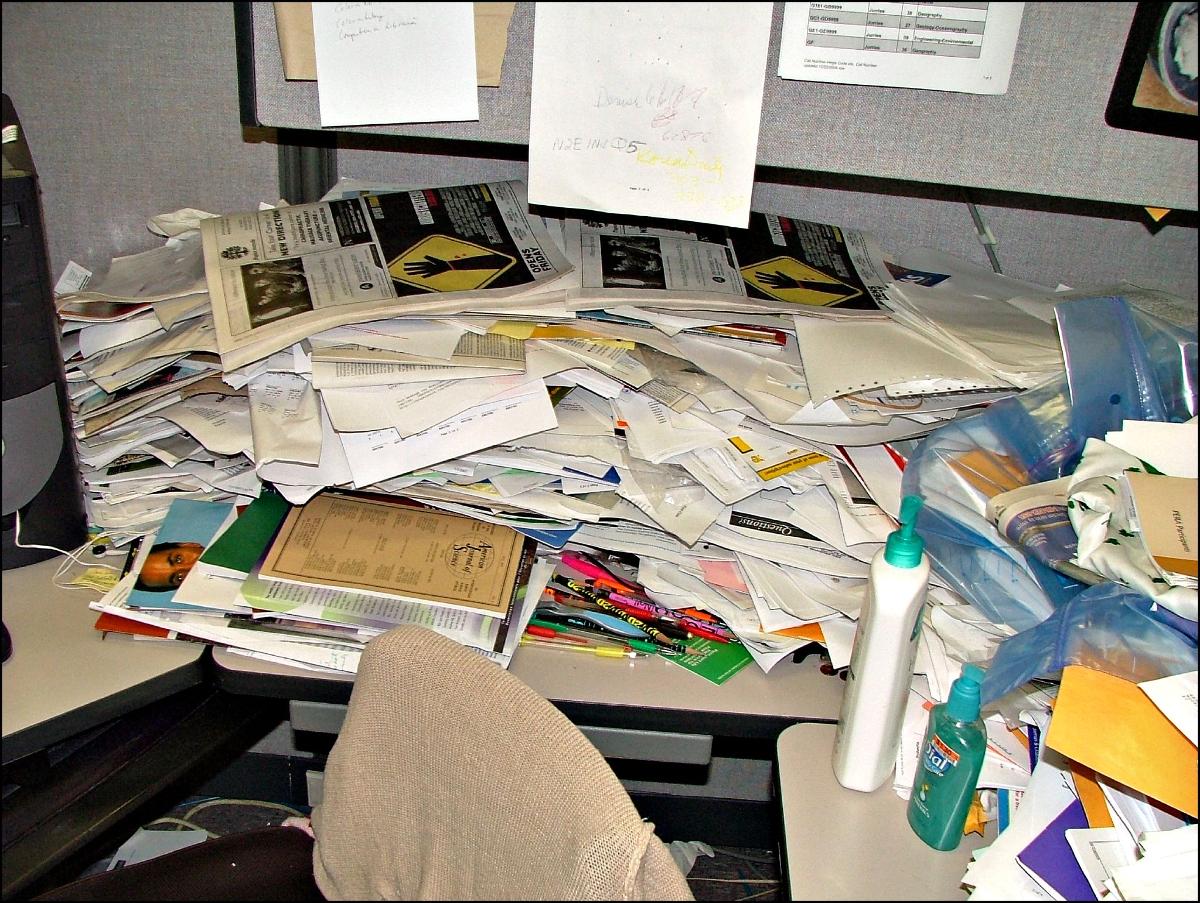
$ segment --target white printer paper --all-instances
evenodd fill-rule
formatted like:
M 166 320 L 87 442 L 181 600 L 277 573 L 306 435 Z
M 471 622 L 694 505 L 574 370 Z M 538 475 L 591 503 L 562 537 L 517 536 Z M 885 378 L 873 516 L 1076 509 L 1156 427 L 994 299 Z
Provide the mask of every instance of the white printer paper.
M 474 16 L 471 2 L 423 3 L 331 2 L 312 4 L 320 113 L 322 127 L 475 120 L 479 117 L 476 78 Z
M 778 74 L 787 79 L 942 90 L 982 94 L 1005 94 L 1007 90 L 1024 6 L 1022 2 L 905 3 L 847 3 L 791 2 L 785 4 Z
M 540 3 L 536 4 L 530 124 L 528 196 L 530 203 L 742 227 L 747 227 L 771 23 L 770 3 L 646 3 Z

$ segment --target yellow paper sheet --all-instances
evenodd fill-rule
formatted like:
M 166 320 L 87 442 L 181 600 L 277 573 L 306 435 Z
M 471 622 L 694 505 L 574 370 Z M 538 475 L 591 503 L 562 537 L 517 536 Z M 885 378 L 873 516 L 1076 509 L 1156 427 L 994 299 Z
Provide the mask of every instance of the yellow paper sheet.
M 777 635 L 793 638 L 800 638 L 818 642 L 825 642 L 823 633 L 818 622 L 794 627 L 785 628 L 774 632 Z
M 1066 666 L 1045 742 L 1048 746 L 1080 764 L 1195 818 L 1197 814 L 1197 748 L 1162 714 L 1137 684 L 1098 670 L 1076 665 Z

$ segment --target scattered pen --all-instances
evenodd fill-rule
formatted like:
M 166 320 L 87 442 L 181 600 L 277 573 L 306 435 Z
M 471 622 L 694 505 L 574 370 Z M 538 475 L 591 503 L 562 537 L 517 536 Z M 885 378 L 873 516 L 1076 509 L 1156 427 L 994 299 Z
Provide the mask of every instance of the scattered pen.
M 549 639 L 554 639 L 560 637 L 560 632 L 554 630 L 550 628 L 535 624 L 528 624 L 525 629 L 525 633 L 534 637 Z M 564 641 L 581 644 L 589 642 L 585 639 L 576 637 L 562 633 L 561 636 Z
M 606 596 L 608 601 L 628 612 L 644 619 L 663 630 L 668 635 L 682 640 L 689 634 L 723 643 L 731 643 L 734 638 L 733 634 L 721 624 L 700 622 L 653 602 L 644 602 L 615 592 L 599 593 Z
M 549 631 L 563 638 L 572 637 L 584 642 L 591 642 L 630 647 L 635 650 L 653 654 L 660 648 L 656 643 L 631 637 L 618 637 L 611 635 L 607 635 L 577 627 L 548 622 L 533 618 L 525 630 L 536 636 L 546 636 L 542 631 Z M 537 627 L 539 631 L 535 633 L 529 627 Z
M 643 591 L 641 587 L 632 581 L 626 580 L 614 574 L 591 556 L 585 553 L 568 551 L 563 553 L 560 561 L 569 568 L 590 579 L 598 586 L 608 589 L 635 594 L 642 595 Z
M 564 650 L 588 653 L 601 657 L 618 658 L 635 658 L 645 654 L 631 649 L 623 649 L 618 647 L 582 645 L 566 642 L 542 639 L 527 635 L 523 635 L 519 642 L 519 646 L 537 646 L 552 647 Z
M 691 635 L 723 643 L 732 643 L 736 637 L 726 626 L 713 623 L 697 623 L 700 619 L 672 610 L 652 600 L 640 585 L 615 575 L 592 556 L 583 552 L 566 551 L 562 554 L 560 560 L 563 565 L 589 578 L 591 590 L 623 610 L 647 621 L 672 639 L 682 640 Z
M 569 589 L 606 611 L 646 633 L 655 641 L 677 653 L 689 651 L 686 647 L 670 638 L 661 630 L 638 617 L 625 612 L 582 583 L 555 574 L 552 579 L 563 584 Z

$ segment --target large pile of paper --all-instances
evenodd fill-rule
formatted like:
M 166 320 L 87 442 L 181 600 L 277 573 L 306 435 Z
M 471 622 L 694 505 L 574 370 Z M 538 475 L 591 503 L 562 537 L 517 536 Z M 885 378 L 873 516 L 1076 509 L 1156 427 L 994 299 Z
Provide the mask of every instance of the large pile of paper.
M 404 190 L 343 182 L 320 204 L 272 207 L 223 218 L 189 210 L 151 221 L 168 239 L 161 249 L 116 260 L 101 282 L 58 297 L 79 451 L 91 521 L 122 540 L 157 529 L 174 499 L 246 504 L 268 483 L 295 506 L 331 487 L 405 496 L 440 509 L 514 527 L 538 538 L 546 555 L 570 543 L 638 556 L 638 580 L 662 603 L 704 607 L 730 624 L 764 670 L 816 636 L 845 665 L 870 558 L 893 527 L 905 450 L 934 428 L 1061 370 L 1052 323 L 1035 315 L 1054 293 L 931 252 L 902 264 L 863 232 L 756 211 L 746 229 L 680 224 L 672 228 L 532 216 L 518 182 Z M 935 608 L 972 631 L 971 655 L 1007 632 L 976 618 L 955 594 L 934 585 Z M 935 697 L 947 689 L 946 668 L 932 666 Z
M 311 668 L 354 672 L 365 643 L 393 624 L 422 623 L 507 666 L 536 605 L 554 597 L 558 568 L 585 553 L 626 565 L 655 606 L 716 615 L 765 671 L 810 641 L 822 642 L 834 667 L 847 665 L 870 560 L 894 526 L 905 456 L 932 429 L 1062 373 L 1053 306 L 1070 296 L 979 269 L 927 248 L 886 254 L 863 232 L 757 212 L 746 230 L 544 219 L 528 214 L 519 182 L 414 190 L 342 183 L 325 202 L 220 218 L 189 210 L 151 221 L 167 242 L 155 251 L 116 260 L 102 281 L 59 294 L 64 351 L 90 519 L 120 545 L 146 535 L 121 582 L 97 604 L 99 629 L 219 643 L 235 653 Z M 1002 835 L 969 869 L 963 882 L 994 898 L 1144 898 L 1195 886 L 1195 824 L 1195 766 L 1195 673 L 1137 686 L 1100 671 L 1072 668 L 1059 688 L 1032 689 L 987 720 L 989 751 L 979 786 L 989 791 L 970 825 L 998 819 Z M 515 530 L 532 559 L 503 615 L 279 579 L 278 536 L 326 500 L 360 492 L 492 530 Z M 964 661 L 985 661 L 1013 629 L 990 620 L 934 577 L 926 606 L 893 790 L 908 797 L 929 703 L 944 701 Z M 1040 484 L 995 499 L 998 520 L 1064 499 L 1071 488 Z M 1109 759 L 1097 736 L 1142 736 L 1151 721 L 1161 731 L 1141 751 L 1171 750 L 1172 770 L 1128 752 Z M 1049 563 L 1082 574 L 1102 564 L 1062 553 Z M 728 675 L 687 655 L 675 661 L 716 683 Z M 1178 733 L 1175 707 L 1190 694 L 1190 737 Z M 1106 723 L 1117 695 L 1128 701 L 1125 722 Z M 1195 581 L 1169 551 L 1167 577 Z M 1140 528 L 1152 556 L 1150 518 L 1139 500 Z
M 895 322 L 882 309 L 900 271 L 861 233 L 759 213 L 747 229 L 657 229 L 571 220 L 547 221 L 526 215 L 520 183 L 364 195 L 362 186 L 343 185 L 329 201 L 223 218 L 195 217 L 203 232 L 180 230 L 161 250 L 116 261 L 99 287 L 60 297 L 83 470 L 93 523 L 124 536 L 154 528 L 176 497 L 215 501 L 253 498 L 267 480 L 295 505 L 332 486 L 403 494 L 448 510 L 541 530 L 548 549 L 573 541 L 640 556 L 643 580 L 659 597 L 696 599 L 731 623 L 766 668 L 805 641 L 786 632 L 821 622 L 834 649 L 848 647 L 868 560 L 892 525 L 904 441 L 1017 388 Z M 959 263 L 936 282 L 973 279 L 973 291 L 989 279 Z

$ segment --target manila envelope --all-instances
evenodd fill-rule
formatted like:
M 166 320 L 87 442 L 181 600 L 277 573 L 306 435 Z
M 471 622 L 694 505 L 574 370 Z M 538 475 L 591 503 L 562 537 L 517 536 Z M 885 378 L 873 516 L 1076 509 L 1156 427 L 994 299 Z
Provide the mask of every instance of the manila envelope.
M 1136 790 L 1157 801 L 1195 818 L 1197 814 L 1197 748 L 1162 714 L 1136 683 L 1087 667 L 1072 664 L 1064 669 L 1061 685 L 1045 741 L 1049 747 L 1104 776 Z

